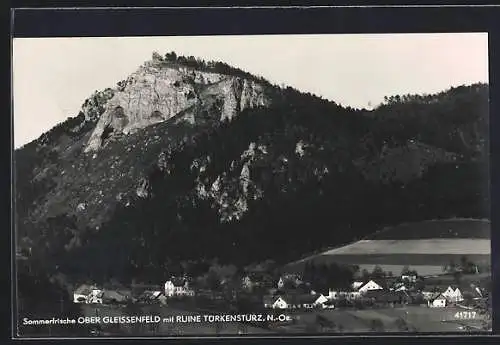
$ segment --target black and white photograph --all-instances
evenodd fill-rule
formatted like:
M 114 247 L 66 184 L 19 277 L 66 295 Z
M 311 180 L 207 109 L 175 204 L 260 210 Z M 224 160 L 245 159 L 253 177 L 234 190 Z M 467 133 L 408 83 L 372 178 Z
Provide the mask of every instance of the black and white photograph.
M 491 281 L 488 33 L 454 33 L 253 35 L 112 37 L 18 38 L 12 39 L 14 244 L 15 248 L 14 334 L 19 338 L 156 337 L 252 337 L 444 333 L 479 334 L 492 332 Z

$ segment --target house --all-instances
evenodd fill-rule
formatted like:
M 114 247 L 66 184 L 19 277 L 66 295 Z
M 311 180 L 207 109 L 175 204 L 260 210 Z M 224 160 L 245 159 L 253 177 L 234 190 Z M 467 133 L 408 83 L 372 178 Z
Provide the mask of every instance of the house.
M 279 309 L 287 309 L 289 308 L 289 304 L 280 296 L 265 296 L 263 300 L 265 309 L 266 308 Z
M 446 307 L 447 301 L 446 297 L 441 294 L 440 294 L 435 297 L 430 299 L 428 302 L 428 306 L 434 308 Z
M 416 282 L 418 277 L 417 276 L 416 274 L 404 274 L 401 276 L 401 280 L 404 282 L 414 283 Z
M 312 309 L 317 307 L 321 307 L 329 300 L 322 294 L 317 295 L 303 294 L 292 294 L 285 296 L 265 296 L 263 300 L 265 308 L 280 309 Z
M 445 292 L 442 293 L 442 295 L 446 298 L 448 302 L 454 303 L 463 301 L 464 299 L 461 292 L 458 287 L 454 289 L 450 286 L 449 285 Z
M 159 297 L 163 295 L 164 293 L 161 291 L 154 291 L 146 290 L 139 296 L 137 300 L 140 302 L 145 303 L 153 303 L 160 302 L 160 301 Z
M 316 299 L 314 302 L 314 306 L 315 305 L 323 306 L 329 300 L 322 294 L 314 294 L 316 295 L 312 295 L 317 298 Z
M 296 274 L 283 274 L 279 279 L 277 285 L 278 289 L 282 289 L 284 288 L 286 283 L 290 283 L 292 286 L 296 287 L 302 284 L 302 281 L 300 276 Z
M 361 294 L 363 294 L 367 292 L 367 291 L 376 290 L 381 290 L 383 289 L 381 285 L 377 284 L 375 281 L 371 280 L 370 281 L 363 285 L 358 288 L 357 291 Z
M 77 288 L 74 292 L 73 297 L 73 303 L 102 303 L 102 299 L 103 291 L 95 286 L 84 284 Z
M 476 286 L 474 288 L 473 286 L 472 295 L 473 299 L 479 299 L 484 298 L 484 294 L 485 295 L 483 291 L 480 287 Z
M 335 305 L 333 301 L 329 300 L 322 304 L 322 306 L 324 309 L 334 309 L 335 307 Z
M 189 286 L 187 279 L 181 278 L 172 278 L 166 282 L 165 285 L 165 296 L 170 297 L 194 296 L 194 290 L 192 290 Z
M 409 289 L 403 284 L 402 284 L 397 287 L 393 289 L 393 290 L 397 292 L 400 291 L 406 291 Z
M 351 289 L 357 290 L 366 283 L 362 281 L 356 281 L 354 282 L 353 282 L 351 286 L 353 288 Z
M 343 291 L 340 291 L 329 289 L 327 300 L 331 300 L 345 299 L 348 300 L 355 300 L 361 298 L 366 292 L 376 290 L 383 290 L 382 286 L 374 281 L 375 280 L 371 280 L 367 282 L 356 281 L 351 285 L 351 289 L 347 289 Z
M 352 300 L 358 299 L 361 297 L 361 293 L 358 291 L 349 290 L 345 291 L 339 291 L 330 289 L 327 298 L 329 300 L 337 300 L 341 299 Z
M 439 295 L 440 294 L 435 292 L 429 291 L 422 291 L 422 295 L 424 300 L 426 301 L 430 301 L 431 300 Z
M 94 304 L 101 304 L 103 303 L 102 298 L 103 294 L 103 290 L 97 288 L 93 288 L 89 297 L 87 301 L 87 303 Z
M 120 292 L 116 290 L 112 290 L 104 289 L 102 297 L 103 303 L 107 304 L 114 303 L 125 303 L 130 300 L 130 299 L 129 295 L 120 293 Z
M 340 296 L 339 297 L 339 292 L 335 290 L 329 289 L 328 295 L 327 299 L 331 301 L 331 300 L 335 300 L 339 298 Z
M 249 275 L 248 275 L 243 278 L 242 279 L 241 285 L 244 290 L 251 291 L 255 284 Z
M 398 291 L 376 290 L 371 290 L 366 292 L 363 296 L 364 299 L 370 301 L 375 304 L 379 304 L 383 305 L 390 304 L 392 305 L 397 304 L 407 304 L 411 302 L 411 298 L 406 291 Z
M 86 303 L 89 296 L 90 295 L 93 288 L 92 286 L 86 284 L 82 284 L 84 285 L 81 285 L 74 291 L 73 296 L 73 302 L 76 303 Z
M 341 294 L 341 298 L 342 297 L 348 300 L 355 300 L 361 298 L 361 294 L 362 295 L 359 291 L 349 291 Z

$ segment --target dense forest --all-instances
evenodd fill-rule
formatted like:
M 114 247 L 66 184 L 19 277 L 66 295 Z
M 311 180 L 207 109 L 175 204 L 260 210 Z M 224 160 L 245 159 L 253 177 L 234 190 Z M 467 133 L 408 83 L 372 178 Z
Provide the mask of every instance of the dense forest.
M 145 170 L 145 195 L 115 206 L 111 217 L 96 230 L 72 214 L 60 214 L 33 224 L 21 220 L 29 215 L 30 206 L 54 188 L 51 177 L 37 180 L 30 178 L 33 164 L 57 166 L 62 158 L 47 145 L 63 135 L 67 141 L 81 141 L 112 94 L 112 90 L 94 94 L 85 106 L 94 108 L 95 114 L 86 120 L 83 112 L 16 152 L 17 206 L 19 249 L 30 261 L 37 261 L 49 275 L 60 271 L 79 280 L 104 281 L 112 277 L 121 280 L 158 280 L 180 271 L 190 262 L 197 275 L 206 272 L 213 261 L 240 267 L 270 259 L 283 264 L 320 249 L 351 242 L 368 235 L 384 226 L 406 222 L 453 217 L 488 218 L 488 85 L 476 84 L 453 88 L 434 95 L 406 95 L 387 97 L 384 103 L 373 110 L 345 108 L 335 103 L 292 89 L 272 86 L 273 102 L 271 106 L 244 110 L 234 119 L 188 129 L 182 124 L 167 124 L 178 129 L 180 141 L 171 136 L 169 147 L 158 147 Z M 173 63 L 208 71 L 250 77 L 247 73 L 223 64 L 182 57 L 169 53 L 164 57 L 158 56 L 167 66 Z M 118 142 L 108 146 L 130 164 L 144 164 L 147 154 L 132 157 Z M 149 140 L 139 132 L 132 137 L 138 147 Z M 148 135 L 164 135 L 160 125 L 151 129 Z M 29 284 L 31 278 L 22 276 L 23 284 Z M 77 151 L 69 159 L 82 159 Z

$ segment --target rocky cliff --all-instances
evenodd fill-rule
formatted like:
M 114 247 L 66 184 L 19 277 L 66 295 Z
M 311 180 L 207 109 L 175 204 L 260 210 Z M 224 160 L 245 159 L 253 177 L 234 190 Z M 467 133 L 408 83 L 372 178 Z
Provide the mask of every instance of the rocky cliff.
M 194 126 L 201 109 L 207 109 L 215 103 L 221 105 L 220 120 L 230 120 L 244 109 L 269 105 L 271 101 L 265 94 L 264 87 L 252 80 L 243 79 L 238 77 L 200 71 L 173 64 L 166 65 L 160 60 L 151 60 L 142 66 L 126 80 L 121 82 L 105 106 L 104 112 L 100 117 L 85 148 L 85 152 L 97 151 L 111 139 L 123 135 L 134 133 L 138 130 L 168 120 L 177 115 L 183 114 L 183 120 Z

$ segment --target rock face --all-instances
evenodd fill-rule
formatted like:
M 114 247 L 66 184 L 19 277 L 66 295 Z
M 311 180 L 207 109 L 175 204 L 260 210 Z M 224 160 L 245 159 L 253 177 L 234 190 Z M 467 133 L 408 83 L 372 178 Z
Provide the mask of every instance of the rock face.
M 265 94 L 265 87 L 252 80 L 248 80 L 237 77 L 201 71 L 177 65 L 166 65 L 154 60 L 146 63 L 142 66 L 126 80 L 118 84 L 117 90 L 110 92 L 102 114 L 98 120 L 95 128 L 85 148 L 85 152 L 97 151 L 111 139 L 132 133 L 142 128 L 165 121 L 177 115 L 182 115 L 183 120 L 193 125 L 196 124 L 196 111 L 200 111 L 209 107 L 208 100 L 215 100 L 222 104 L 220 111 L 220 120 L 230 120 L 244 109 L 270 105 L 270 100 Z

